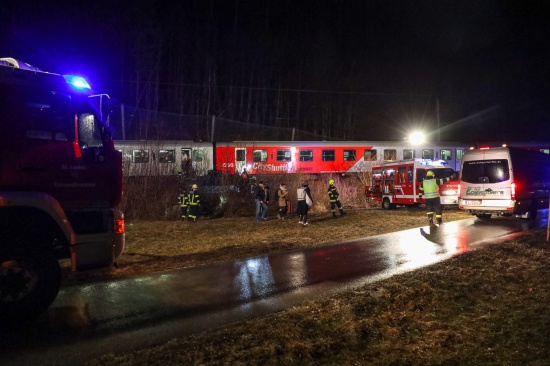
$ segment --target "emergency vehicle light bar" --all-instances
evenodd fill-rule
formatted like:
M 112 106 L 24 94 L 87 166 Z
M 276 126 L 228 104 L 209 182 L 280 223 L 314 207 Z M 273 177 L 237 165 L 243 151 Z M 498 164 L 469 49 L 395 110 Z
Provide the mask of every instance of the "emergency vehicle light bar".
M 91 89 L 91 88 L 87 81 L 83 77 L 72 75 L 63 75 L 64 78 L 67 82 L 69 84 L 75 88 L 76 89 L 81 89 L 79 90 L 87 89 Z

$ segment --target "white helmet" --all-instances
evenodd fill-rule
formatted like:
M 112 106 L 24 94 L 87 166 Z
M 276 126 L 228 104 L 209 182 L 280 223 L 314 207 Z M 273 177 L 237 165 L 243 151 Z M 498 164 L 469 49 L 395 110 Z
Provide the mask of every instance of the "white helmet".
M 193 184 L 192 187 L 192 189 L 198 189 L 198 188 L 197 184 Z

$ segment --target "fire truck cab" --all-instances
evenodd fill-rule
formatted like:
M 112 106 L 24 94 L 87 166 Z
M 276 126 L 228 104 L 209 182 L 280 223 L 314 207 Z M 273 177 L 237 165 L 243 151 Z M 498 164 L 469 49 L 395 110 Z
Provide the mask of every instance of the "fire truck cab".
M 12 58 L 0 58 L 0 321 L 30 318 L 43 312 L 56 298 L 61 284 L 60 259 L 70 258 L 72 271 L 111 267 L 124 248 L 124 215 L 118 208 L 122 194 L 122 154 L 114 149 L 109 122 L 109 97 L 104 94 L 93 94 L 89 84 L 79 77 L 49 73 Z
M 418 194 L 420 185 L 425 178 L 428 171 L 432 170 L 435 174 L 436 179 L 446 178 L 452 175 L 455 171 L 444 161 L 438 161 L 422 159 L 412 159 L 385 163 L 372 166 L 372 185 L 367 185 L 365 188 L 366 197 L 381 202 L 383 209 L 392 209 L 399 205 L 414 206 L 420 204 L 425 203 L 425 199 L 420 199 Z M 458 199 L 458 180 L 453 180 L 439 186 L 439 192 L 442 205 L 457 205 Z

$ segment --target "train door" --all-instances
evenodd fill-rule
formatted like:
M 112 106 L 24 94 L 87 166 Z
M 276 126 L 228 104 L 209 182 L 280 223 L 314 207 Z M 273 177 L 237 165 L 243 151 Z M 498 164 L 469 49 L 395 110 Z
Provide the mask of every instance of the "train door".
M 192 156 L 191 154 L 192 152 L 191 148 L 181 148 L 181 170 L 184 176 L 185 176 L 189 177 L 192 173 L 193 169 L 191 160 Z
M 235 165 L 236 173 L 241 175 L 243 171 L 245 167 L 246 169 L 246 148 L 236 148 L 235 151 Z

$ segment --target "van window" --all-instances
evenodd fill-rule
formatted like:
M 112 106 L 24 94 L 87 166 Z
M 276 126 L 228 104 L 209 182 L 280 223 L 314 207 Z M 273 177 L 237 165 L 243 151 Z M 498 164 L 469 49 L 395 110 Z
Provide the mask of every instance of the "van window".
M 462 180 L 468 183 L 499 183 L 510 179 L 509 172 L 509 165 L 507 159 L 493 159 L 489 160 L 483 160 L 465 161 L 463 164 L 463 168 L 461 174 L 461 180 Z

